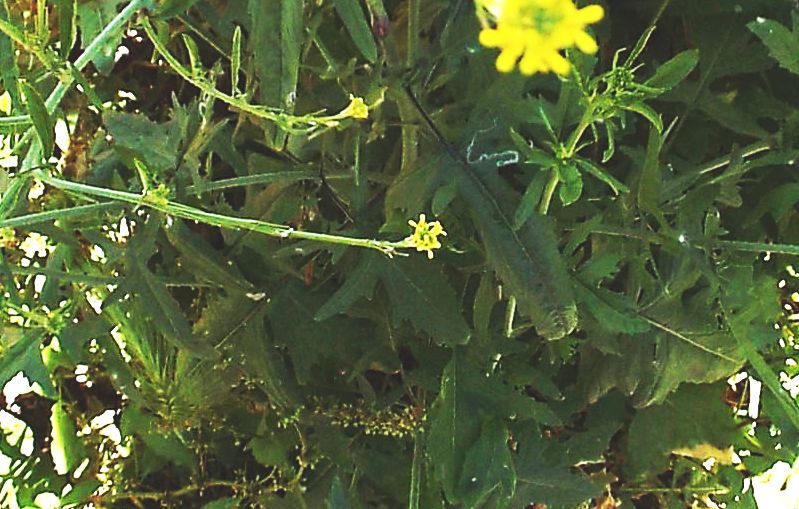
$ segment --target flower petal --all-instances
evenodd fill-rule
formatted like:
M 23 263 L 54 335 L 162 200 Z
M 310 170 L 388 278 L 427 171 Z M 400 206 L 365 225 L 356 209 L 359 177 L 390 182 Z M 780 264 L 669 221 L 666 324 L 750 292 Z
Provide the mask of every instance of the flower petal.
M 595 23 L 601 20 L 604 16 L 604 9 L 599 5 L 593 4 L 580 9 L 577 12 L 577 17 L 582 23 L 587 24 Z

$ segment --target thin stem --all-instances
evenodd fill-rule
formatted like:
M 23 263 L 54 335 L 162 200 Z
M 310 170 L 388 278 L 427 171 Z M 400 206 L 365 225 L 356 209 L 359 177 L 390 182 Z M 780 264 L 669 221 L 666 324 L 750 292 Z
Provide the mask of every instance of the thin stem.
M 563 153 L 559 156 L 564 160 L 570 160 L 576 153 L 579 142 L 585 132 L 593 122 L 595 109 L 592 103 L 589 103 L 584 111 L 582 116 L 576 128 L 572 132 L 563 148 Z M 539 204 L 539 212 L 542 216 L 547 214 L 555 191 L 559 182 L 559 177 L 557 168 L 552 168 L 550 178 L 546 185 Z
M 551 202 L 553 196 L 559 182 L 559 176 L 556 168 L 552 168 L 550 176 L 543 193 L 539 206 L 539 213 L 542 215 L 547 215 Z
M 199 89 L 204 93 L 225 103 L 240 111 L 276 123 L 284 132 L 297 133 L 309 133 L 323 127 L 335 127 L 345 118 L 338 115 L 319 116 L 309 115 L 302 115 L 298 116 L 287 114 L 283 110 L 249 103 L 244 97 L 230 95 L 218 90 L 213 83 L 182 64 L 168 49 L 158 35 L 148 19 L 144 18 L 140 23 L 158 53 L 171 68 L 179 76 Z
M 49 176 L 42 172 L 37 172 L 37 177 L 45 183 L 56 188 L 85 195 L 95 196 L 151 208 L 179 218 L 194 220 L 207 224 L 229 229 L 255 231 L 266 235 L 283 238 L 294 238 L 377 250 L 389 255 L 395 254 L 397 250 L 408 247 L 404 241 L 394 242 L 294 230 L 288 226 L 246 218 L 241 218 L 209 212 L 148 194 L 142 195 L 134 193 L 93 186 Z
M 72 218 L 80 217 L 118 208 L 122 205 L 112 202 L 110 203 L 101 203 L 85 205 L 47 211 L 29 214 L 6 219 L 0 220 L 0 227 L 26 227 L 41 223 Z
M 91 42 L 74 62 L 74 68 L 79 71 L 85 68 L 97 55 L 102 49 L 133 16 L 139 10 L 150 5 L 153 0 L 132 0 L 120 13 L 115 16 Z M 53 114 L 66 93 L 75 81 L 75 77 L 68 73 L 59 76 L 60 80 L 46 100 L 45 104 L 49 113 Z M 0 126 L 10 126 L 31 125 L 30 115 L 22 115 L 0 119 Z M 0 30 L 19 43 L 27 48 L 24 35 L 12 25 L 8 24 L 16 31 L 15 35 L 8 31 L 9 27 L 0 19 Z M 30 129 L 22 139 L 25 140 L 32 135 Z M 45 56 L 45 60 L 39 59 L 47 66 L 50 59 Z M 40 57 L 35 48 L 31 48 L 31 52 Z

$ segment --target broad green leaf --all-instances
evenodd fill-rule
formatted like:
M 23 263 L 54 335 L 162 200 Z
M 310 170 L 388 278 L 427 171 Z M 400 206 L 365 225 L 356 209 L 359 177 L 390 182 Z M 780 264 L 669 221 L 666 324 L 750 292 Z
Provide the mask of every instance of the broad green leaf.
M 45 159 L 49 159 L 53 152 L 55 139 L 55 135 L 54 131 L 55 123 L 48 111 L 41 96 L 35 88 L 25 81 L 19 82 L 21 92 L 24 94 L 27 108 L 37 135 L 41 143 L 42 151 L 42 155 Z
M 704 444 L 708 444 L 720 449 L 726 449 L 732 446 L 737 427 L 732 410 L 723 402 L 724 384 L 713 384 L 711 385 L 685 385 L 667 398 L 665 402 L 637 411 L 630 426 L 626 450 L 625 472 L 634 480 L 643 480 L 667 469 L 672 451 Z
M 771 56 L 778 62 L 780 66 L 793 73 L 799 75 L 799 31 L 791 31 L 783 25 L 775 21 L 758 17 L 758 19 L 746 25 L 754 34 L 758 36 L 767 47 Z
M 582 194 L 583 186 L 582 177 L 576 165 L 569 163 L 557 165 L 558 177 L 560 182 L 558 190 L 560 199 L 564 206 L 570 205 L 576 202 Z
M 516 475 L 510 451 L 508 445 L 508 432 L 504 424 L 498 418 L 487 418 L 482 422 L 480 436 L 476 443 L 472 445 L 465 455 L 463 469 L 458 487 L 458 494 L 466 507 L 477 507 L 490 496 L 496 496 L 499 500 L 497 507 L 506 507 L 515 490 L 516 482 Z
M 289 113 L 293 112 L 300 62 L 300 56 L 304 33 L 303 24 L 304 0 L 284 0 L 265 2 L 261 0 L 249 0 L 247 9 L 252 29 L 247 41 L 253 56 L 254 71 L 258 81 L 259 95 L 261 102 L 267 106 L 280 108 Z M 278 146 L 282 145 L 283 134 L 275 134 L 274 144 Z
M 504 462 L 507 458 L 500 444 L 500 437 L 507 433 L 501 420 L 511 417 L 521 420 L 530 419 L 537 420 L 534 401 L 520 394 L 493 376 L 487 376 L 473 365 L 462 348 L 457 348 L 442 375 L 440 392 L 430 412 L 430 430 L 427 442 L 428 453 L 449 502 L 455 504 L 462 502 L 479 500 L 495 489 L 500 489 L 502 498 L 510 496 L 513 490 L 513 466 Z M 484 461 L 481 476 L 473 482 L 480 459 Z
M 4 348 L 0 357 L 0 385 L 4 385 L 20 371 L 33 383 L 38 383 L 44 396 L 51 399 L 57 399 L 57 393 L 41 355 L 41 344 L 44 331 L 37 329 L 28 329 L 21 332 L 21 337 L 8 347 Z M 10 335 L 10 331 L 3 331 L 4 336 Z
M 517 474 L 517 489 L 509 507 L 526 507 L 534 503 L 544 504 L 551 509 L 571 509 L 602 493 L 602 487 L 594 483 L 587 477 L 571 470 L 571 466 L 565 456 L 558 453 L 560 449 L 557 444 L 552 444 L 537 435 L 537 431 L 532 431 L 525 437 L 521 437 L 520 451 L 515 461 Z
M 148 169 L 160 173 L 175 166 L 177 157 L 174 142 L 170 137 L 168 127 L 162 124 L 156 124 L 143 115 L 119 112 L 108 110 L 103 114 L 103 120 L 109 134 L 113 137 L 115 149 L 125 156 L 142 160 Z
M 488 262 L 518 301 L 519 309 L 532 318 L 538 333 L 548 339 L 559 339 L 575 329 L 577 321 L 576 311 L 567 275 L 558 251 L 552 226 L 548 218 L 535 214 L 531 215 L 521 228 L 513 230 L 513 194 L 491 165 L 481 164 L 468 167 L 456 166 L 457 170 L 464 174 L 459 180 L 461 195 L 468 204 L 486 250 Z
M 465 344 L 471 336 L 471 331 L 461 313 L 459 302 L 441 270 L 440 266 L 418 256 L 409 259 L 397 258 L 392 260 L 382 259 L 381 278 L 392 303 L 392 312 L 398 318 L 410 322 L 416 330 L 427 332 L 436 344 L 454 345 Z
M 488 341 L 489 337 L 491 313 L 499 298 L 498 293 L 495 287 L 495 279 L 492 273 L 488 272 L 481 275 L 479 285 L 475 295 L 475 299 L 473 307 L 473 324 L 476 335 L 486 341 Z
M 649 87 L 658 88 L 669 90 L 676 86 L 686 78 L 694 69 L 698 63 L 699 59 L 699 53 L 697 49 L 692 49 L 681 52 L 658 67 L 654 75 L 647 80 L 644 84 Z
M 274 404 L 281 408 L 293 408 L 300 404 L 298 390 L 286 366 L 281 352 L 266 329 L 264 319 L 268 301 L 266 295 L 254 294 L 247 296 L 241 294 L 221 297 L 210 302 L 194 325 L 193 331 L 196 336 L 204 338 L 209 344 L 218 345 L 234 359 L 243 372 L 261 388 Z
M 51 453 L 56 472 L 62 475 L 72 471 L 86 458 L 88 453 L 83 441 L 77 434 L 76 426 L 64 407 L 64 403 L 59 401 L 54 404 L 52 408 L 51 418 L 52 432 Z
M 438 344 L 454 345 L 466 343 L 471 335 L 471 331 L 461 312 L 459 303 L 453 290 L 440 269 L 440 265 L 418 256 L 389 259 L 377 253 L 367 253 L 345 282 L 315 314 L 315 320 L 321 321 L 347 310 L 360 298 L 371 299 L 375 283 L 379 280 L 383 283 L 391 301 L 392 315 L 398 320 L 408 321 L 416 330 L 427 333 Z
M 625 333 L 637 333 L 646 331 L 650 329 L 650 324 L 639 316 L 631 302 L 621 295 L 602 288 L 591 286 L 575 278 L 574 290 L 578 300 L 584 305 L 586 310 L 594 317 L 599 326 L 610 332 Z
M 334 0 L 334 5 L 339 16 L 343 22 L 353 41 L 358 49 L 367 61 L 374 63 L 377 59 L 377 47 L 374 40 L 371 29 L 367 20 L 362 6 L 360 0 Z
M 457 187 L 453 182 L 439 188 L 435 193 L 431 205 L 431 209 L 434 215 L 437 216 L 442 214 L 457 195 Z
M 179 305 L 167 288 L 147 267 L 144 260 L 136 259 L 130 265 L 131 272 L 127 282 L 135 289 L 136 297 L 147 312 L 150 319 L 157 325 L 160 332 L 178 347 L 197 356 L 208 358 L 216 355 L 212 346 L 203 338 L 198 338 L 193 335 L 191 328 Z
M 218 284 L 224 287 L 239 291 L 253 291 L 253 286 L 243 276 L 236 266 L 231 262 L 227 261 L 223 255 L 198 234 L 194 232 L 180 219 L 175 219 L 171 224 L 164 227 L 164 231 L 170 242 L 182 255 L 181 264 L 193 274 L 198 279 Z
M 370 323 L 365 320 L 337 315 L 320 322 L 313 319 L 319 307 L 330 297 L 323 292 L 309 293 L 301 283 L 286 281 L 277 292 L 270 296 L 271 301 L 267 313 L 269 327 L 274 331 L 274 343 L 279 348 L 286 348 L 299 384 L 322 383 L 323 375 L 331 375 L 320 370 L 325 367 L 335 365 L 337 373 L 344 371 L 353 376 L 360 374 L 356 369 L 367 369 L 369 362 L 376 353 L 375 332 Z
M 351 271 L 343 284 L 316 312 L 314 319 L 318 321 L 323 321 L 333 316 L 347 311 L 358 299 L 363 298 L 371 300 L 373 293 L 374 287 L 378 280 L 381 264 L 379 258 L 372 256 L 362 256 L 359 264 Z

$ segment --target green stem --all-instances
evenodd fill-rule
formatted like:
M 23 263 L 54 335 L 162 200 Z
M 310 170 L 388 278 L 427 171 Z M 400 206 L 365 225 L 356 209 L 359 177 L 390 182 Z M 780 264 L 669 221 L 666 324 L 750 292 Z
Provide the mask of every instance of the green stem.
M 394 255 L 397 250 L 408 247 L 404 241 L 394 242 L 294 230 L 288 226 L 251 219 L 234 217 L 210 212 L 150 195 L 145 195 L 93 186 L 49 176 L 39 170 L 36 175 L 43 182 L 55 188 L 91 196 L 95 196 L 151 208 L 179 218 L 194 220 L 207 224 L 229 229 L 254 231 L 274 237 L 300 239 L 379 250 L 388 255 Z
M 79 71 L 85 68 L 100 52 L 112 37 L 116 36 L 118 31 L 141 9 L 152 5 L 152 0 L 132 0 L 120 13 L 115 16 L 91 42 L 74 62 L 74 68 Z M 53 114 L 63 98 L 76 79 L 71 75 L 65 72 L 46 100 L 45 104 L 49 113 Z M 0 119 L 0 127 L 10 126 L 31 125 L 31 120 L 29 114 Z M 0 20 L 0 30 L 22 45 L 26 44 L 17 39 L 21 36 L 24 42 L 24 34 L 16 33 L 17 37 L 8 31 L 10 25 L 16 32 L 17 28 Z M 24 142 L 31 134 L 30 129 L 23 138 Z M 38 57 L 40 56 L 32 49 L 31 51 Z M 47 61 L 42 60 L 43 64 L 47 65 Z
M 563 153 L 559 156 L 564 160 L 568 160 L 576 155 L 579 142 L 585 132 L 594 120 L 594 115 L 595 109 L 592 103 L 589 103 L 584 111 L 582 116 L 576 128 L 572 132 L 563 148 Z M 550 178 L 546 185 L 539 204 L 539 212 L 542 216 L 547 214 L 555 191 L 559 182 L 559 177 L 557 168 L 552 168 Z
M 110 202 L 112 203 L 103 203 L 83 205 L 35 213 L 4 219 L 0 219 L 0 227 L 28 227 L 33 225 L 52 221 L 75 218 L 115 209 L 120 207 L 119 203 Z
M 140 23 L 158 53 L 171 68 L 179 76 L 199 89 L 204 93 L 219 100 L 240 111 L 275 123 L 285 132 L 301 134 L 306 134 L 323 127 L 333 127 L 339 124 L 344 118 L 340 114 L 324 116 L 304 115 L 297 116 L 286 113 L 281 109 L 251 104 L 243 98 L 225 93 L 216 88 L 215 84 L 191 69 L 183 65 L 168 49 L 156 32 L 153 26 L 148 19 L 144 18 Z
M 547 215 L 551 202 L 553 196 L 559 182 L 559 176 L 556 168 L 552 168 L 550 177 L 545 187 L 539 206 L 539 213 L 542 215 Z

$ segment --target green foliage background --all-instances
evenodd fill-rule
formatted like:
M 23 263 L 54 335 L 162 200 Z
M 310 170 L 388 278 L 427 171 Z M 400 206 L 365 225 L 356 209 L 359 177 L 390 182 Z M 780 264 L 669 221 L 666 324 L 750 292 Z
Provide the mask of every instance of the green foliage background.
M 29 431 L 3 432 L 0 506 L 35 507 L 41 493 L 54 493 L 62 507 L 99 507 L 440 508 L 613 507 L 756 507 L 744 480 L 798 455 L 799 407 L 782 385 L 795 374 L 792 281 L 784 268 L 799 251 L 797 158 L 799 154 L 799 38 L 796 3 L 788 0 L 603 1 L 607 16 L 593 28 L 601 48 L 596 56 L 569 54 L 576 71 L 567 78 L 495 73 L 496 52 L 477 45 L 479 24 L 470 0 L 133 0 L 1 0 L 0 80 L 14 107 L 0 127 L 18 160 L 3 166 L 0 206 L 3 251 L 0 383 L 21 372 L 39 388 L 4 405 Z M 442 222 L 448 235 L 434 259 L 395 247 L 421 212 Z M 724 382 L 743 369 L 763 384 L 759 416 L 747 411 L 748 387 Z M 120 436 L 112 440 L 92 420 L 109 409 Z M 31 255 L 23 243 L 32 232 L 47 236 L 51 248 Z M 368 120 L 342 115 L 353 96 L 365 98 Z M 58 142 L 56 124 L 69 127 L 69 148 Z

